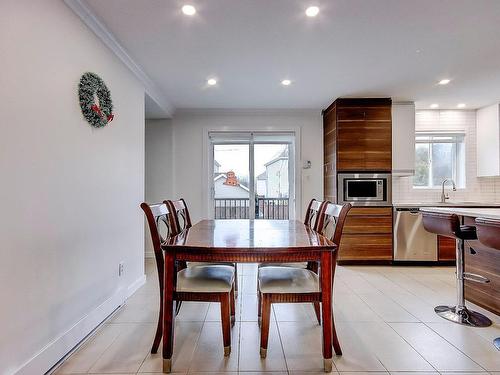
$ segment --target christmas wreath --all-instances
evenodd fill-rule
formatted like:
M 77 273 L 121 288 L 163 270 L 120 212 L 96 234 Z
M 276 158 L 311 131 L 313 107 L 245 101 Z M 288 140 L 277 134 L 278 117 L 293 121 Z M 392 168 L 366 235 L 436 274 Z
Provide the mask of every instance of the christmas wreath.
M 113 105 L 110 92 L 103 80 L 95 73 L 88 72 L 83 74 L 80 80 L 78 93 L 79 95 L 80 106 L 84 117 L 93 127 L 103 127 L 113 120 Z

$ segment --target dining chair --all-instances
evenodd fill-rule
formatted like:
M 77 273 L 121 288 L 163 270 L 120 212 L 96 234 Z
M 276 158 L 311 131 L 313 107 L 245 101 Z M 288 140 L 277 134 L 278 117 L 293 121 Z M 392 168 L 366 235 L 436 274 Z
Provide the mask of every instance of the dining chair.
M 176 231 L 178 234 L 192 226 L 189 212 L 185 199 L 181 198 L 177 200 L 165 200 L 164 202 L 173 214 L 176 227 Z M 229 265 L 234 267 L 235 277 L 235 295 L 237 298 L 238 290 L 238 282 L 237 265 L 234 263 L 225 263 L 221 262 L 217 263 L 195 262 L 189 262 L 189 264 L 184 263 L 180 264 L 180 269 L 188 267 L 206 265 Z
M 321 290 L 319 277 L 317 273 L 309 269 L 290 267 L 271 266 L 258 268 L 258 290 L 260 302 L 259 314 L 261 318 L 261 339 L 260 354 L 263 359 L 267 354 L 271 307 L 273 303 L 294 303 L 321 302 Z M 334 243 L 339 246 L 346 217 L 351 207 L 349 203 L 342 205 L 337 205 L 330 202 L 325 202 L 319 214 L 316 228 L 321 233 L 329 238 Z M 333 339 L 335 354 L 341 355 L 341 350 L 333 321 Z M 334 279 L 338 247 L 333 253 L 331 276 L 332 274 L 332 288 Z
M 224 356 L 229 355 L 231 348 L 230 330 L 235 321 L 234 275 L 234 267 L 225 265 L 213 265 L 206 264 L 198 266 L 194 266 L 178 270 L 174 288 L 174 300 L 176 304 L 185 301 L 220 302 L 224 350 Z M 142 203 L 140 206 L 144 212 L 148 223 L 152 240 L 155 256 L 158 274 L 160 297 L 160 309 L 156 332 L 151 353 L 157 353 L 162 336 L 164 280 L 164 258 L 163 251 L 161 246 L 172 237 L 178 234 L 174 216 L 165 203 L 153 204 Z
M 307 208 L 305 217 L 304 222 L 305 225 L 316 231 L 316 227 L 318 223 L 318 219 L 320 211 L 323 206 L 324 202 L 312 198 Z M 307 262 L 293 262 L 289 263 L 263 263 L 259 264 L 259 267 L 264 267 L 275 266 L 288 267 L 311 268 L 315 267 Z
M 305 217 L 304 224 L 316 232 L 320 212 L 323 207 L 324 203 L 323 201 L 319 201 L 313 198 L 309 203 L 307 208 Z M 279 267 L 292 267 L 308 269 L 318 274 L 318 262 L 292 262 L 290 263 L 263 263 L 259 264 L 259 268 L 264 267 L 272 267 L 270 266 Z M 320 325 L 321 323 L 321 317 L 320 306 L 319 302 L 313 302 L 314 309 L 317 320 Z M 261 304 L 260 295 L 259 293 L 258 304 L 259 312 L 261 308 Z

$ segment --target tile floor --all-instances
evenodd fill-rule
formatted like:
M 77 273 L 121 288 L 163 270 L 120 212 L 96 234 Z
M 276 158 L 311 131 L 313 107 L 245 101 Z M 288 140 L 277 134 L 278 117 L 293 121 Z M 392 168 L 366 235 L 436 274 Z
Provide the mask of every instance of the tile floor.
M 369 372 L 374 375 L 391 373 L 401 375 L 416 372 L 420 375 L 444 373 L 450 375 L 463 375 L 489 373 L 500 375 L 500 353 L 492 346 L 492 339 L 500 335 L 500 317 L 487 313 L 496 324 L 488 328 L 469 328 L 446 322 L 434 314 L 433 307 L 438 304 L 453 304 L 455 295 L 454 268 L 434 267 L 351 267 L 338 267 L 335 283 L 335 313 L 339 336 L 344 354 L 334 359 L 334 371 L 345 375 Z M 311 305 L 274 305 L 267 360 L 259 358 L 259 328 L 257 324 L 256 265 L 239 265 L 240 293 L 237 303 L 237 322 L 232 331 L 232 352 L 229 358 L 223 358 L 223 353 L 218 303 L 183 303 L 176 325 L 173 372 L 181 374 L 193 373 L 204 374 L 224 373 L 241 374 L 322 374 L 321 333 Z M 158 287 L 153 260 L 146 260 L 147 283 L 138 291 L 83 345 L 56 370 L 56 374 L 77 374 L 81 373 L 104 374 L 136 374 L 161 373 L 161 355 L 149 353 L 156 325 L 158 306 Z

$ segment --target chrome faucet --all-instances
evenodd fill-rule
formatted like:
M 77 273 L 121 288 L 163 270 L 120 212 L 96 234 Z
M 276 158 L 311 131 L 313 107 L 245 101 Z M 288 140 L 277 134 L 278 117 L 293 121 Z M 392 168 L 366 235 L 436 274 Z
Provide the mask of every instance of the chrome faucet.
M 449 195 L 444 193 L 446 192 L 444 190 L 446 182 L 451 182 L 453 186 L 453 191 L 456 191 L 456 185 L 454 180 L 450 179 L 444 179 L 442 183 L 441 202 L 441 203 L 445 203 L 448 198 L 449 200 Z

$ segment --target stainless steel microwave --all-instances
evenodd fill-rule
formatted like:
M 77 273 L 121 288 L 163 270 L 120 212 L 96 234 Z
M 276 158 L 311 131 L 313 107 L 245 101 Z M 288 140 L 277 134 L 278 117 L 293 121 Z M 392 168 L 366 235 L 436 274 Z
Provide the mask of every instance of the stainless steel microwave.
M 387 206 L 392 204 L 392 181 L 391 174 L 354 173 L 338 173 L 337 200 L 340 205 L 348 202 L 354 205 L 361 206 Z

